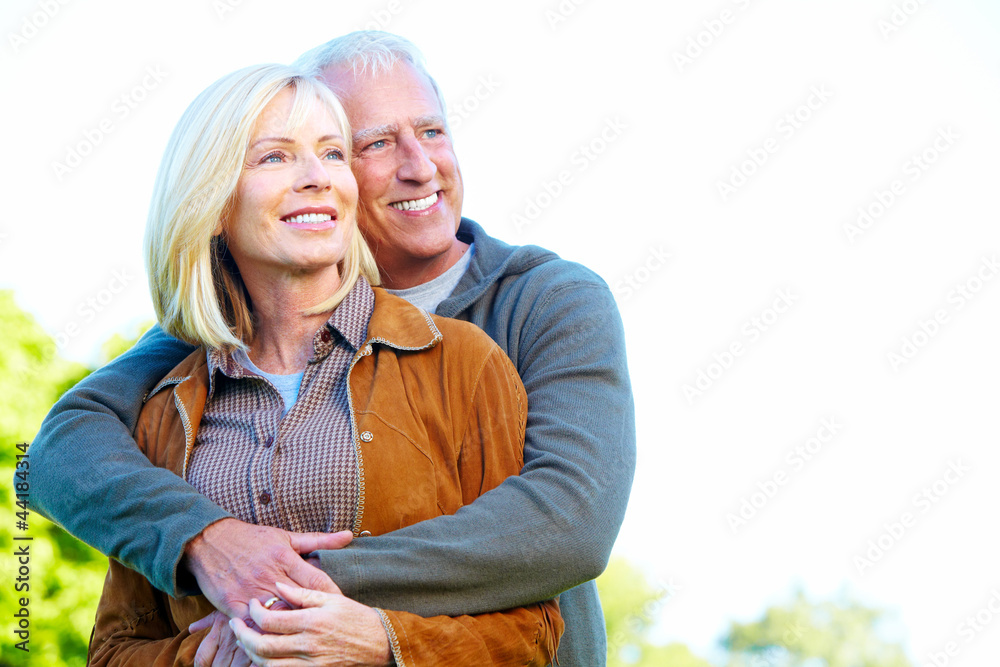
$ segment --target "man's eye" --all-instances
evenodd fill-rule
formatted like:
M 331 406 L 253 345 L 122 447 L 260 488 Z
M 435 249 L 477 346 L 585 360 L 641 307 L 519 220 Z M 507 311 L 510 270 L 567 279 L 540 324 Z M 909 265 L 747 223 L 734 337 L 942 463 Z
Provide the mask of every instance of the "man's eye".
M 427 138 L 435 138 L 441 134 L 441 131 L 437 129 L 429 129 L 424 131 Z
M 386 147 L 386 140 L 376 140 L 367 146 L 367 148 L 372 149 L 380 149 Z

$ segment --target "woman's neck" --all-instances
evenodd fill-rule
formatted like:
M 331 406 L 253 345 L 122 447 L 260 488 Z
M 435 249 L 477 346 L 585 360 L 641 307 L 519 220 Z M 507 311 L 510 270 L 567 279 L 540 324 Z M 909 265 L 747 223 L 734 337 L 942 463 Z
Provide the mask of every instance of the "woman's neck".
M 292 374 L 304 370 L 313 355 L 313 339 L 316 332 L 329 319 L 330 311 L 309 316 L 303 313 L 325 300 L 339 288 L 340 282 L 335 266 L 332 271 L 319 274 L 266 276 L 259 274 L 243 280 L 254 306 L 254 338 L 250 345 L 249 357 L 257 367 L 266 372 L 277 374 Z

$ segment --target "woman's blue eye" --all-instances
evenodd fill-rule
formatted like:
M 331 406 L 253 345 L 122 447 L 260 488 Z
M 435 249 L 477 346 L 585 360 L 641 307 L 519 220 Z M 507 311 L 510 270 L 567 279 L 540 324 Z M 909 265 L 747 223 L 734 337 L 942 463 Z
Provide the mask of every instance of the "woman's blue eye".
M 325 156 L 328 158 L 333 158 L 339 160 L 344 160 L 344 154 L 339 150 L 332 150 Z
M 275 162 L 281 162 L 282 158 L 281 154 L 277 153 L 273 153 L 268 155 L 263 158 L 262 162 L 274 163 Z

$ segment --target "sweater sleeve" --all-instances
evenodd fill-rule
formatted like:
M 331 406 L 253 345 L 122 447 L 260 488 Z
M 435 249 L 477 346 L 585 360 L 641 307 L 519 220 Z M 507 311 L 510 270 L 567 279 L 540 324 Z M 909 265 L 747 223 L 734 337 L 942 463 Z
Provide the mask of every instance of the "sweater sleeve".
M 176 595 L 197 592 L 193 581 L 179 588 L 176 573 L 185 545 L 208 525 L 229 515 L 172 472 L 153 466 L 138 449 L 132 435 L 146 393 L 194 348 L 166 334 L 157 325 L 127 352 L 87 377 L 62 397 L 46 417 L 30 449 L 33 474 L 31 507 L 86 543 L 143 574 L 160 589 Z
M 474 614 L 517 607 L 550 598 L 603 572 L 624 514 L 635 466 L 634 406 L 627 369 L 623 327 L 614 299 L 604 282 L 592 280 L 565 281 L 511 307 L 524 309 L 526 317 L 490 314 L 507 320 L 510 330 L 488 331 L 514 361 L 527 392 L 528 415 L 522 472 L 453 514 L 422 522 L 387 534 L 354 541 L 347 549 L 320 554 L 323 568 L 348 596 L 377 607 L 410 611 L 424 616 Z

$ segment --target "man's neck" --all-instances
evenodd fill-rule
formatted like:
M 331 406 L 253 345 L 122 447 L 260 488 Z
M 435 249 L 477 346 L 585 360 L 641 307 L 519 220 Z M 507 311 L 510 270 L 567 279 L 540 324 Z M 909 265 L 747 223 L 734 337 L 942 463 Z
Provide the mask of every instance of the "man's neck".
M 376 260 L 380 268 L 381 286 L 385 288 L 398 290 L 411 288 L 433 280 L 443 274 L 458 262 L 461 257 L 467 252 L 469 245 L 456 238 L 455 243 L 443 254 L 430 259 L 416 258 L 409 257 L 402 261 L 391 261 L 383 254 L 376 253 Z

